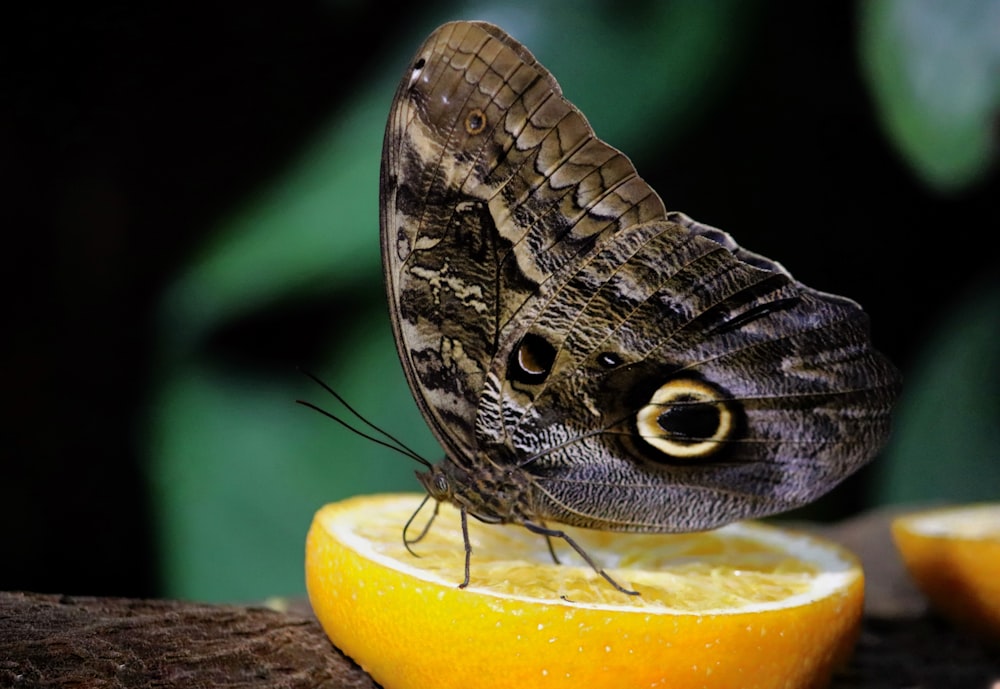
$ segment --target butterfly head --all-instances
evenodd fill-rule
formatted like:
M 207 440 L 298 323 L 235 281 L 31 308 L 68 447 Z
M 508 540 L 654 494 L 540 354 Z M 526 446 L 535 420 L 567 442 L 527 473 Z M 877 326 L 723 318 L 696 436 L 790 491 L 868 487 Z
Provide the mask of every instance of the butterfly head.
M 428 471 L 420 471 L 416 472 L 416 476 L 432 499 L 439 502 L 452 502 L 453 489 L 452 488 L 452 482 L 442 469 L 446 462 L 444 462 L 431 466 Z
M 484 456 L 476 464 L 475 471 L 471 471 L 448 457 L 426 471 L 417 472 L 417 477 L 432 499 L 439 502 L 450 502 L 483 522 L 492 523 L 522 523 L 530 509 L 528 497 L 531 493 L 527 478 L 522 472 L 499 466 Z

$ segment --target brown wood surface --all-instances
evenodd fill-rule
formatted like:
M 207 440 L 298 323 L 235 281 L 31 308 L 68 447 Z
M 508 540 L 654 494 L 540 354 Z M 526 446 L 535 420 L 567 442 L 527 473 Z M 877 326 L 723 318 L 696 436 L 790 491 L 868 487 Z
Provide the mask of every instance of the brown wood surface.
M 378 687 L 367 674 L 331 645 L 303 601 L 294 602 L 281 611 L 262 607 L 197 604 L 177 601 L 77 597 L 0 591 L 0 687 L 42 688 L 73 687 L 186 689 L 190 687 L 238 687 L 364 689 Z M 851 547 L 863 559 L 867 580 L 866 617 L 854 658 L 834 679 L 833 689 L 1000 689 L 1000 648 L 989 646 L 929 614 L 920 595 L 911 587 L 888 539 L 887 513 L 876 513 L 819 531 Z
M 305 612 L 280 612 L 264 608 L 187 603 L 178 601 L 92 598 L 24 593 L 0 593 L 0 687 L 51 688 L 64 687 L 139 688 L 244 687 L 358 689 L 376 687 L 364 672 L 332 647 L 317 623 Z

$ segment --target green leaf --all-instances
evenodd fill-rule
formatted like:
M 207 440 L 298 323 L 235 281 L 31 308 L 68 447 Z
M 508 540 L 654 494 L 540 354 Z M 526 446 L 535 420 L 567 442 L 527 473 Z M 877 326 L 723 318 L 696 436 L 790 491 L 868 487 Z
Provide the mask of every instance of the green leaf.
M 381 142 L 385 116 L 394 86 L 384 79 L 370 90 L 361 93 L 346 117 L 331 122 L 287 173 L 268 189 L 260 193 L 216 230 L 200 255 L 181 274 L 165 296 L 161 318 L 162 332 L 172 338 L 164 343 L 168 350 L 183 351 L 195 347 L 213 329 L 284 299 L 334 292 L 340 286 L 379 274 L 378 223 L 378 183 Z
M 860 49 L 862 65 L 886 133 L 922 181 L 941 192 L 953 192 L 973 184 L 988 171 L 997 154 L 993 131 L 1000 102 L 1000 0 L 882 0 L 862 2 Z
M 1000 384 L 1000 352 L 997 347 L 1000 336 L 1000 283 L 994 282 L 978 285 L 953 307 L 951 314 L 938 329 L 938 335 L 929 342 L 904 384 L 903 393 L 896 413 L 893 437 L 883 457 L 873 466 L 875 499 L 877 503 L 914 503 L 931 501 L 966 502 L 996 500 L 1000 491 L 1000 432 L 996 422 L 1000 415 L 1000 400 L 996 392 Z
M 161 558 L 167 595 L 210 601 L 252 601 L 279 594 L 300 594 L 303 589 L 303 552 L 305 534 L 314 512 L 323 504 L 357 494 L 419 489 L 412 472 L 419 467 L 410 459 L 362 438 L 293 401 L 302 398 L 347 417 L 323 390 L 298 374 L 276 379 L 200 359 L 178 367 L 159 390 L 151 435 L 153 452 L 150 481 L 160 525 Z M 387 323 L 364 314 L 340 333 L 355 344 L 351 360 L 324 368 L 323 377 L 345 392 L 356 409 L 397 435 L 427 459 L 436 460 L 441 452 L 416 409 L 402 375 L 381 375 L 381 371 L 398 369 L 394 345 L 386 335 Z

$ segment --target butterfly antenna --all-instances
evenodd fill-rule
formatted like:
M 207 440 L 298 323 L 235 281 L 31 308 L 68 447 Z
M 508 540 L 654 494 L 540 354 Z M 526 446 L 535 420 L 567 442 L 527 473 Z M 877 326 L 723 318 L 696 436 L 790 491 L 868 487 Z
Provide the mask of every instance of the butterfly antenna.
M 430 467 L 431 463 L 393 435 L 371 422 L 349 404 L 344 398 L 318 377 L 310 372 L 300 369 L 305 374 L 330 394 L 353 416 L 386 440 L 376 437 L 358 429 L 342 418 L 310 402 L 296 399 L 296 403 L 314 410 L 329 418 L 359 436 L 384 447 L 391 449 L 412 459 L 425 466 Z

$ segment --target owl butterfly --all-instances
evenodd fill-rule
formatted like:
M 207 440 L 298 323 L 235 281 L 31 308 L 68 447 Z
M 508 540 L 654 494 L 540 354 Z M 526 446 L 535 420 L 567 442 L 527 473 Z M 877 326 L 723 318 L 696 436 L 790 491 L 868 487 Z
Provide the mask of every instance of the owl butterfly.
M 468 515 L 489 523 L 515 523 L 551 538 L 562 538 L 615 587 L 627 593 L 564 533 L 548 523 L 624 532 L 678 532 L 710 529 L 732 521 L 784 511 L 814 500 L 870 460 L 886 440 L 898 380 L 896 371 L 870 344 L 867 317 L 856 303 L 799 284 L 780 264 L 740 248 L 728 234 L 666 209 L 626 156 L 597 138 L 583 115 L 563 97 L 558 83 L 527 49 L 496 26 L 481 22 L 454 22 L 438 28 L 416 53 L 395 94 L 386 129 L 381 171 L 380 225 L 384 272 L 398 352 L 415 399 L 446 453 L 443 460 L 418 476 L 432 499 L 456 504 L 466 530 Z M 469 580 L 470 549 L 466 532 L 465 586 Z

